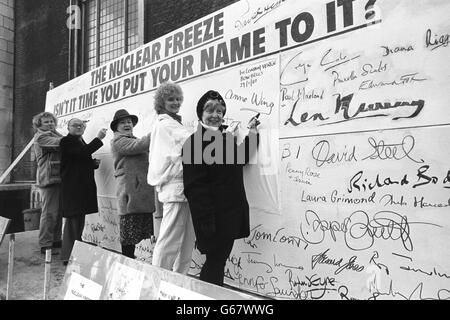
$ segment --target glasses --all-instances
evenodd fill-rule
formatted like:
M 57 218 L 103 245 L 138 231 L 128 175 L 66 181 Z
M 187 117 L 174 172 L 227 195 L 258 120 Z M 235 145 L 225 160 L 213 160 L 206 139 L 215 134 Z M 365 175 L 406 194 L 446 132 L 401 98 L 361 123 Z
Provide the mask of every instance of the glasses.
M 84 124 L 71 124 L 70 126 L 75 128 L 79 128 L 78 129 L 86 127 L 86 125 Z

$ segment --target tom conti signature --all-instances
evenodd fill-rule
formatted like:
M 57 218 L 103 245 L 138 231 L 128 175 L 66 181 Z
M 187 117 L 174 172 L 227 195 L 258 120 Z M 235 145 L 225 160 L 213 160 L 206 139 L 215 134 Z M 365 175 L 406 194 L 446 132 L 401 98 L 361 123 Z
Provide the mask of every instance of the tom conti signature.
M 371 220 L 367 213 L 361 210 L 355 211 L 341 222 L 335 221 L 329 221 L 321 219 L 317 213 L 311 210 L 306 210 L 304 217 L 304 221 L 301 222 L 300 227 L 301 236 L 304 241 L 310 244 L 319 244 L 323 242 L 327 233 L 328 233 L 336 243 L 336 233 L 343 233 L 345 243 L 350 250 L 358 251 L 365 250 L 371 247 L 377 239 L 384 240 L 400 240 L 404 248 L 409 251 L 413 251 L 413 243 L 411 237 L 411 233 L 410 226 L 414 224 L 419 225 L 428 225 L 442 228 L 442 226 L 436 224 L 424 222 L 412 222 L 408 221 L 407 216 L 403 216 L 393 211 L 380 211 L 374 214 Z

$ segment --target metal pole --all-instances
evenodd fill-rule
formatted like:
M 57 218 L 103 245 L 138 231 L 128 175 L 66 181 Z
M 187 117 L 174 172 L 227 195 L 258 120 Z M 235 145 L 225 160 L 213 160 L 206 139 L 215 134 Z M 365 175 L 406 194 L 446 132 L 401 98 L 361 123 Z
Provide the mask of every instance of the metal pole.
M 68 53 L 68 80 L 72 79 L 71 78 L 71 69 L 72 59 L 71 54 L 72 30 L 71 28 L 68 29 L 69 35 Z M 72 8 L 72 0 L 70 0 L 69 6 L 70 4 L 70 11 Z M 71 15 L 71 12 L 70 13 Z
M 76 26 L 74 30 L 74 59 L 73 72 L 73 76 L 75 79 L 78 75 L 78 56 L 79 52 L 78 45 L 78 39 L 79 29 L 77 28 L 81 22 L 82 21 L 78 20 L 82 18 L 78 15 L 80 14 L 79 7 L 80 9 L 78 0 L 75 0 L 75 4 L 77 8 L 76 13 L 77 11 L 76 20 Z
M 4 182 L 3 181 L 9 174 L 14 168 L 17 164 L 22 158 L 29 149 L 30 149 L 34 142 L 34 136 L 27 145 L 17 157 L 14 161 L 0 177 L 0 184 Z
M 51 269 L 51 259 L 52 249 L 46 249 L 45 262 L 45 267 L 44 286 L 44 300 L 48 300 L 50 283 Z
M 127 53 L 129 51 L 128 48 L 128 27 L 129 21 L 128 16 L 129 12 L 128 3 L 129 5 L 128 0 L 125 0 L 124 3 L 124 31 L 124 49 L 123 54 Z
M 13 280 L 14 257 L 14 256 L 15 235 L 14 233 L 9 235 L 9 251 L 8 264 L 7 283 L 6 300 L 9 300 L 12 294 Z

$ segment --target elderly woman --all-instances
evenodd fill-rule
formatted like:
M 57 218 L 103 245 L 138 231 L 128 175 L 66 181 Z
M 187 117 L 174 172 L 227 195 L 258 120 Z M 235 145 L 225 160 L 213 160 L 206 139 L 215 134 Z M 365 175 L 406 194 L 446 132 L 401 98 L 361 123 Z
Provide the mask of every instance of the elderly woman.
M 115 175 L 117 186 L 118 212 L 120 218 L 120 241 L 122 249 L 122 253 L 127 257 L 134 258 L 135 246 L 142 240 L 150 238 L 153 234 L 153 212 L 155 211 L 154 188 L 147 184 L 146 180 L 148 167 L 148 152 L 150 141 L 150 134 L 139 139 L 133 135 L 133 129 L 138 121 L 138 117 L 134 115 L 130 115 L 126 110 L 120 109 L 115 114 L 113 120 L 109 126 L 114 133 L 114 137 L 111 141 L 111 148 L 113 156 Z
M 160 85 L 156 91 L 154 99 L 154 105 L 157 115 L 157 120 L 152 130 L 151 137 L 148 174 L 147 179 L 148 183 L 155 186 L 159 199 L 163 207 L 163 215 L 159 233 L 153 254 L 152 264 L 179 273 L 188 274 L 195 242 L 195 237 L 188 205 L 186 198 L 183 192 L 183 177 L 181 157 L 182 145 L 191 133 L 182 125 L 181 118 L 178 114 L 183 100 L 183 93 L 181 87 L 176 84 L 167 82 Z
M 62 222 L 62 213 L 60 203 L 60 185 L 61 181 L 60 174 L 60 157 L 59 143 L 63 136 L 56 131 L 57 119 L 51 112 L 41 112 L 33 117 L 32 121 L 33 127 L 36 131 L 34 138 L 34 145 L 33 145 L 37 163 L 37 172 L 36 183 L 39 188 L 42 202 L 42 210 L 39 229 L 39 244 L 41 249 L 41 253 L 45 253 L 46 249 L 55 248 L 61 248 Z
M 226 131 L 227 127 L 222 125 L 224 116 L 226 112 L 226 105 L 221 95 L 216 91 L 210 90 L 199 99 L 196 110 L 199 121 L 198 129 L 185 143 L 183 147 L 183 170 L 184 192 L 188 201 L 192 216 L 197 242 L 197 247 L 202 254 L 206 254 L 206 260 L 202 267 L 200 275 L 201 280 L 221 286 L 223 285 L 225 263 L 232 249 L 235 239 L 247 237 L 250 231 L 249 220 L 249 206 L 247 201 L 243 178 L 243 166 L 248 163 L 251 155 L 256 152 L 258 137 L 256 127 L 259 123 L 256 117 L 251 119 L 248 126 L 250 130 L 243 142 L 238 146 L 232 132 Z

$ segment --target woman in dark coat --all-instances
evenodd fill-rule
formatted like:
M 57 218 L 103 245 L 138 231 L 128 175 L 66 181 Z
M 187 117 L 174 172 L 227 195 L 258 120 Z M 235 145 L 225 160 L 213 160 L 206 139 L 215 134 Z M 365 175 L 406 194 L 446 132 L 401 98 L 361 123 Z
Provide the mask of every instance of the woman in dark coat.
M 225 130 L 227 126 L 221 125 L 226 111 L 226 104 L 218 92 L 211 90 L 202 96 L 197 105 L 197 113 L 199 120 L 198 130 L 183 145 L 183 170 L 184 192 L 188 200 L 197 241 L 197 247 L 202 254 L 206 254 L 206 259 L 200 274 L 200 279 L 218 285 L 223 286 L 224 269 L 226 261 L 232 249 L 235 239 L 247 237 L 250 231 L 249 216 L 249 207 L 246 196 L 243 178 L 243 167 L 249 160 L 250 155 L 256 151 L 258 136 L 255 128 L 259 122 L 255 117 L 249 123 L 250 133 L 238 147 L 232 133 Z
M 111 149 L 113 154 L 114 168 L 114 174 L 117 184 L 117 189 L 118 211 L 120 219 L 120 240 L 123 254 L 128 257 L 134 258 L 135 245 L 141 241 L 150 238 L 153 234 L 153 213 L 155 209 L 154 188 L 147 184 L 148 158 L 150 139 L 150 135 L 146 135 L 140 139 L 133 135 L 133 129 L 138 121 L 138 117 L 134 115 L 130 115 L 126 110 L 120 109 L 115 114 L 110 126 L 114 133 L 114 137 L 111 141 Z
M 101 140 L 106 136 L 107 129 L 101 129 L 95 138 L 87 145 L 82 137 L 86 126 L 82 120 L 74 118 L 68 122 L 68 135 L 62 138 L 60 142 L 61 160 L 61 172 L 62 213 L 64 218 L 66 218 L 63 234 L 63 240 L 61 254 L 61 259 L 66 265 L 70 256 L 75 240 L 81 241 L 81 237 L 84 226 L 85 219 L 85 215 L 98 212 L 96 183 L 94 177 L 94 170 L 98 168 L 99 163 L 92 158 L 92 154 L 100 148 L 103 144 Z

